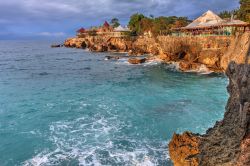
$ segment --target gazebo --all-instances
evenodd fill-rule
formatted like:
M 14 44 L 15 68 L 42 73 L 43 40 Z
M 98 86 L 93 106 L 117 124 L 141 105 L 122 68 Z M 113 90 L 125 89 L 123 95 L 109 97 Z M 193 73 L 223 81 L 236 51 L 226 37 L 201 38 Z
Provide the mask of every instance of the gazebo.
M 120 25 L 118 27 L 114 28 L 113 35 L 112 33 L 113 37 L 122 37 L 129 36 L 131 32 L 131 31 L 128 27 L 124 27 Z

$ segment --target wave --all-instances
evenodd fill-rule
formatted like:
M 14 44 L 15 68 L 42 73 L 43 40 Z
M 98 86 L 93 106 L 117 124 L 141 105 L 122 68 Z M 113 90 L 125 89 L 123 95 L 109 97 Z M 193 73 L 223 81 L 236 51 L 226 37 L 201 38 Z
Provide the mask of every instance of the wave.
M 25 166 L 30 166 L 34 165 L 39 166 L 48 165 L 59 165 L 63 164 L 68 165 L 72 164 L 72 162 L 76 165 L 90 166 L 91 165 L 123 165 L 128 166 L 132 165 L 141 166 L 148 166 L 161 165 L 165 165 L 169 158 L 167 150 L 167 142 L 154 140 L 154 142 L 148 141 L 147 139 L 143 140 L 135 140 L 134 138 L 130 138 L 125 135 L 121 136 L 115 136 L 116 133 L 122 133 L 121 130 L 125 127 L 129 127 L 129 125 L 121 122 L 116 116 L 117 115 L 111 115 L 107 118 L 96 115 L 93 117 L 82 117 L 70 122 L 68 121 L 60 121 L 50 125 L 50 131 L 49 140 L 54 144 L 54 150 L 45 149 L 30 159 L 29 159 L 22 164 Z M 100 105 L 99 107 L 105 107 Z

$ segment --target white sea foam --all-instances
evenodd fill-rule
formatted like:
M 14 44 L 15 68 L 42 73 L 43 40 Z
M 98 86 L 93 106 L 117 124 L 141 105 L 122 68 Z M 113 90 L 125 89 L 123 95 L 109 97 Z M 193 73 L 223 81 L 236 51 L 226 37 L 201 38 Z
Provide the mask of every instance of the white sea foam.
M 26 166 L 41 166 L 49 162 L 49 156 L 54 152 L 49 153 L 45 153 L 44 152 L 40 153 L 31 159 L 24 162 L 23 165 Z
M 179 68 L 179 63 L 177 62 L 171 62 L 167 63 L 167 65 L 165 67 L 170 70 L 175 71 L 180 71 Z
M 162 61 L 158 59 L 154 59 L 156 60 L 150 60 L 145 63 L 141 64 L 144 66 L 149 66 L 158 65 L 162 63 Z
M 114 141 L 122 138 L 113 137 L 115 133 L 119 133 L 122 128 L 131 126 L 122 122 L 114 115 L 110 115 L 106 117 L 97 114 L 93 117 L 81 117 L 71 121 L 62 121 L 56 122 L 50 125 L 50 132 L 49 140 L 55 145 L 55 150 L 48 150 L 46 149 L 30 159 L 24 162 L 23 165 L 28 166 L 59 165 L 63 161 L 66 163 L 73 160 L 78 161 L 78 164 L 84 166 L 93 165 L 97 166 L 106 163 L 112 163 L 110 165 L 120 165 L 151 166 L 158 165 L 159 158 L 152 156 L 152 152 L 155 154 L 162 153 L 161 158 L 166 161 L 169 157 L 166 151 L 167 142 L 159 142 L 160 146 L 156 147 L 146 140 L 136 140 L 123 136 L 122 139 L 128 142 L 136 144 L 132 151 L 128 151 L 122 148 L 116 148 L 120 145 Z M 98 105 L 99 108 L 108 109 L 103 105 Z
M 206 66 L 202 64 L 200 68 L 198 69 L 198 73 L 203 74 L 210 74 L 214 72 L 210 70 L 206 67 Z
M 132 65 L 128 62 L 128 58 L 122 58 L 118 59 L 115 63 L 115 64 L 122 65 Z

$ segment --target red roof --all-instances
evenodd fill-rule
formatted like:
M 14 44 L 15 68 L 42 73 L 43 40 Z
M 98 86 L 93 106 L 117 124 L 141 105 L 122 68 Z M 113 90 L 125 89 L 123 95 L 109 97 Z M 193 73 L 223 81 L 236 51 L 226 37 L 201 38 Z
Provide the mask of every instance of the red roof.
M 105 22 L 103 25 L 105 27 L 110 27 L 109 23 L 106 21 Z
M 76 31 L 79 33 L 84 33 L 85 31 L 85 29 L 84 28 L 80 28 L 80 29 Z

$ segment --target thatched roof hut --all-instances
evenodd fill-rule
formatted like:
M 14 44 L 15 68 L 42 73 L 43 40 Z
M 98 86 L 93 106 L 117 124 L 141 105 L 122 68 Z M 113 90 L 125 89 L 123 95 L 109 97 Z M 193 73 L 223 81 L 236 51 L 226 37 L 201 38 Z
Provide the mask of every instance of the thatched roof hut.
M 185 27 L 184 27 L 185 29 L 192 28 L 203 27 L 208 26 L 212 26 L 219 23 L 223 21 L 220 17 L 211 11 L 210 10 L 208 11 L 201 16 Z
M 245 22 L 240 20 L 228 19 L 223 19 L 221 18 L 213 12 L 209 10 L 201 16 L 185 27 L 179 28 L 176 29 L 185 30 L 203 29 L 206 29 L 220 27 L 249 27 L 250 25 L 250 24 L 249 24 Z
M 182 36 L 189 35 L 231 35 L 237 33 L 235 32 L 242 33 L 243 33 L 250 30 L 250 24 L 240 20 L 236 20 L 232 18 L 230 19 L 223 19 L 221 18 L 213 12 L 209 10 L 201 16 L 185 27 L 177 28 L 172 29 L 173 32 L 172 35 Z

